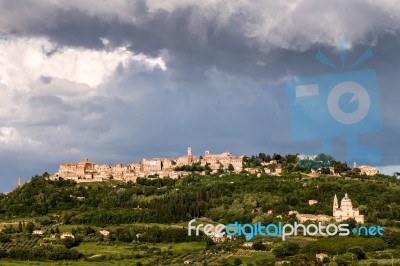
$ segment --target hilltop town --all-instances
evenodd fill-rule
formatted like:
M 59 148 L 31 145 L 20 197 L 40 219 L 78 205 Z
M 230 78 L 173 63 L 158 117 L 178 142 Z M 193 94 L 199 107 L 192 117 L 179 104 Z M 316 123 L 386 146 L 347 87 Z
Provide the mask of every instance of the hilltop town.
M 251 174 L 259 174 L 264 173 L 274 175 L 280 175 L 283 170 L 282 166 L 276 158 L 272 158 L 266 161 L 260 159 L 260 163 L 258 167 L 244 166 L 248 157 L 244 155 L 236 156 L 229 152 L 225 152 L 218 154 L 214 154 L 207 150 L 200 156 L 193 155 L 192 148 L 188 147 L 187 154 L 176 158 L 143 158 L 142 162 L 135 162 L 127 164 L 118 164 L 114 165 L 104 164 L 99 164 L 92 162 L 87 158 L 80 162 L 76 163 L 65 163 L 61 164 L 58 170 L 54 175 L 50 176 L 51 180 L 69 179 L 79 183 L 84 182 L 99 182 L 110 179 L 128 182 L 130 181 L 135 182 L 138 177 L 169 177 L 174 179 L 185 176 L 191 173 L 189 170 L 195 168 L 197 172 L 200 169 L 203 174 L 215 173 L 224 171 L 228 171 L 238 173 L 244 170 Z M 371 176 L 379 173 L 375 168 L 367 165 L 357 165 L 354 161 L 353 170 L 356 174 Z M 317 156 L 292 155 L 297 157 L 297 161 L 305 159 L 307 160 L 313 159 Z M 322 167 L 310 169 L 311 174 L 317 174 L 322 173 Z M 326 167 L 331 175 L 339 175 L 332 166 Z
M 88 158 L 78 163 L 67 163 L 61 164 L 58 171 L 49 178 L 53 180 L 66 179 L 70 179 L 79 182 L 86 182 L 101 181 L 109 179 L 121 180 L 126 182 L 131 181 L 135 182 L 138 177 L 147 177 L 152 176 L 176 178 L 189 174 L 189 172 L 184 170 L 184 166 L 197 165 L 211 171 L 217 171 L 220 169 L 228 169 L 239 173 L 243 168 L 243 160 L 244 156 L 235 156 L 229 152 L 225 152 L 220 154 L 213 154 L 206 150 L 203 156 L 196 156 L 192 154 L 192 150 L 189 146 L 187 150 L 187 154 L 177 158 L 145 158 L 140 162 L 134 162 L 126 165 L 120 164 L 113 166 L 106 164 L 101 165 L 89 161 Z M 178 171 L 179 167 L 182 167 L 182 170 Z
M 264 173 L 272 175 L 281 175 L 284 168 L 279 161 L 280 155 L 274 154 L 277 158 L 273 157 L 267 160 L 257 157 L 251 159 L 243 155 L 237 156 L 229 152 L 224 152 L 220 154 L 214 154 L 207 150 L 200 156 L 193 155 L 191 147 L 188 147 L 187 154 L 176 158 L 143 158 L 142 162 L 135 162 L 127 164 L 117 164 L 113 166 L 106 164 L 99 164 L 90 162 L 88 158 L 78 163 L 64 163 L 59 166 L 59 170 L 54 175 L 50 176 L 51 180 L 69 179 L 79 183 L 84 182 L 99 182 L 112 179 L 127 182 L 135 182 L 138 177 L 169 177 L 174 179 L 188 175 L 194 170 L 206 174 L 228 171 L 238 173 L 244 170 L 251 174 L 260 174 Z M 356 174 L 371 176 L 379 173 L 374 167 L 363 165 L 357 165 L 354 161 L 353 170 Z M 310 168 L 310 174 L 319 174 L 323 172 L 323 167 L 330 175 L 339 175 L 334 166 L 322 167 L 318 168 L 306 167 L 304 168 Z M 316 156 L 292 155 L 295 159 L 294 164 L 303 160 L 318 160 Z M 258 160 L 258 164 L 249 164 L 247 160 Z

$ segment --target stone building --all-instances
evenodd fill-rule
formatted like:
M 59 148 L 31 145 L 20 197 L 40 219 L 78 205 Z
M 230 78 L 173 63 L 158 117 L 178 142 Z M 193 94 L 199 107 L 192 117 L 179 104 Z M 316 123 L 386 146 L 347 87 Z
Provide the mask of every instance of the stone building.
M 177 159 L 176 164 L 178 166 L 186 165 L 190 165 L 199 161 L 199 157 L 195 156 L 193 156 L 192 152 L 192 148 L 190 147 L 188 147 L 187 151 L 187 155 L 182 156 Z
M 351 200 L 346 193 L 344 198 L 341 200 L 341 204 L 339 207 L 338 200 L 336 194 L 335 194 L 333 202 L 333 216 L 323 215 L 301 214 L 296 211 L 290 211 L 288 215 L 295 214 L 297 219 L 301 224 L 307 221 L 324 222 L 334 221 L 339 222 L 352 218 L 358 223 L 364 224 L 364 215 L 360 215 L 358 208 L 353 208 Z
M 364 215 L 360 215 L 359 210 L 358 208 L 353 208 L 352 202 L 347 193 L 346 193 L 344 198 L 341 200 L 341 204 L 339 207 L 338 203 L 338 199 L 335 193 L 333 204 L 333 216 L 337 222 L 340 222 L 351 218 L 355 219 L 358 223 L 364 223 Z
M 203 159 L 192 154 L 192 149 L 189 147 L 186 155 L 180 157 L 176 160 L 172 158 L 144 158 L 141 163 L 137 162 L 125 165 L 123 164 L 117 164 L 113 166 L 106 164 L 101 165 L 91 162 L 86 158 L 85 160 L 75 164 L 73 163 L 65 163 L 60 165 L 59 170 L 49 178 L 53 180 L 64 179 L 71 179 L 77 182 L 93 182 L 102 181 L 108 179 L 114 179 L 124 181 L 133 181 L 135 182 L 138 177 L 147 177 L 151 175 L 157 175 L 160 177 L 167 177 L 176 178 L 190 174 L 190 172 L 179 171 L 175 171 L 175 166 L 190 165 L 200 162 L 203 166 L 207 163 L 214 170 L 221 168 L 227 169 L 231 163 L 236 171 L 242 171 L 242 166 L 243 156 L 237 157 L 228 152 L 220 154 L 211 154 L 207 151 L 205 154 Z
M 60 177 L 74 179 L 80 179 L 85 178 L 85 174 L 90 172 L 94 172 L 95 170 L 95 164 L 91 162 L 89 162 L 88 158 L 85 158 L 85 160 L 80 162 L 76 164 L 70 163 L 65 163 L 60 165 L 59 170 L 55 175 L 55 177 Z
M 312 199 L 308 201 L 308 204 L 311 206 L 316 204 L 319 202 L 316 200 L 312 200 Z
M 299 214 L 299 212 L 296 216 L 296 218 L 299 222 L 300 223 L 305 223 L 306 221 L 323 222 L 325 223 L 331 221 L 333 217 L 328 215 L 324 215 L 320 214 L 321 215 L 303 214 Z
M 233 166 L 234 170 L 238 172 L 242 170 L 243 168 L 243 157 L 245 156 L 235 156 L 233 155 L 229 152 L 225 152 L 221 154 L 211 154 L 209 151 L 205 151 L 203 158 L 201 159 L 201 163 L 204 167 L 207 163 L 212 170 L 216 170 L 221 168 L 226 169 L 231 165 Z
M 360 170 L 360 174 L 363 175 L 372 176 L 377 174 L 380 172 L 377 169 L 371 166 L 363 165 L 357 166 L 356 162 L 354 162 L 353 165 L 353 170 L 357 168 Z
M 173 165 L 173 161 L 175 161 L 171 158 L 154 158 L 150 159 L 143 159 L 141 166 L 141 170 L 145 173 L 152 174 L 157 174 L 161 171 L 169 169 L 171 169 Z
M 102 165 L 95 165 L 95 171 L 103 178 L 108 179 L 112 177 L 112 167 L 109 165 L 106 164 Z

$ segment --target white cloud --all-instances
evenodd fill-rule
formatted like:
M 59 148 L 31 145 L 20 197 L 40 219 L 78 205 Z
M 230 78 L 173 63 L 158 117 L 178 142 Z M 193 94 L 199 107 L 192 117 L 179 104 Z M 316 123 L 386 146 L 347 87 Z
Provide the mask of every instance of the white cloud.
M 0 127 L 0 143 L 8 143 L 17 139 L 17 133 L 15 129 L 11 127 Z
M 150 70 L 156 68 L 167 69 L 164 62 L 161 57 L 151 58 L 141 54 L 135 54 L 131 52 L 125 47 L 119 47 L 112 50 L 92 50 L 83 48 L 61 47 L 44 38 L 34 38 L 14 37 L 0 40 L 0 82 L 11 89 L 21 91 L 29 91 L 31 85 L 41 77 L 55 78 L 88 85 L 94 88 L 105 82 L 114 72 L 118 66 L 129 67 L 133 64 L 140 70 Z
M 0 147 L 9 149 L 10 150 L 20 150 L 22 147 L 24 150 L 35 149 L 42 145 L 41 141 L 33 140 L 32 138 L 25 136 L 22 135 L 16 128 L 12 127 L 0 127 Z

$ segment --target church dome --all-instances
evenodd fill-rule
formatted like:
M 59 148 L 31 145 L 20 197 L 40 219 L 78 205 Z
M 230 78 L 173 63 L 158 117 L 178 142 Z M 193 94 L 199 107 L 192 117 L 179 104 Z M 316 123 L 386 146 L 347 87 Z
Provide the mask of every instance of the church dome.
M 346 192 L 345 196 L 341 201 L 341 205 L 351 205 L 352 203 L 350 198 L 349 198 L 347 193 Z

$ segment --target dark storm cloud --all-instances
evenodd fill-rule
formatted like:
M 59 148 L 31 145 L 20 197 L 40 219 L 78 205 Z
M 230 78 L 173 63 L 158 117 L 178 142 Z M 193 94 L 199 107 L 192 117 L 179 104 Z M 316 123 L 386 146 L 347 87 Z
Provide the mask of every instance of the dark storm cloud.
M 327 3 L 322 4 L 315 1 L 300 3 L 289 19 L 283 19 L 276 15 L 283 12 L 283 7 L 276 5 L 276 14 L 269 10 L 256 10 L 251 8 L 235 9 L 224 24 L 220 22 L 218 12 L 223 12 L 225 7 L 221 5 L 221 10 L 208 9 L 200 5 L 181 5 L 169 11 L 160 8 L 150 12 L 151 2 L 137 1 L 127 7 L 131 19 L 123 19 L 118 10 L 104 14 L 104 10 L 96 12 L 95 5 L 93 13 L 77 4 L 66 7 L 59 5 L 44 5 L 27 2 L 19 5 L 3 6 L 5 10 L 36 10 L 45 17 L 30 16 L 20 16 L 15 26 L 10 28 L 17 33 L 33 35 L 46 36 L 64 45 L 82 46 L 97 49 L 104 48 L 100 38 L 108 38 L 113 45 L 117 46 L 130 41 L 132 51 L 153 55 L 157 54 L 166 49 L 170 54 L 168 65 L 171 69 L 173 78 L 180 80 L 200 80 L 211 65 L 229 73 L 251 76 L 260 79 L 275 79 L 285 76 L 287 72 L 297 72 L 303 70 L 297 63 L 303 60 L 304 56 L 302 52 L 314 50 L 320 44 L 333 46 L 338 37 L 345 37 L 355 43 L 372 43 L 388 30 L 397 31 L 397 21 L 383 11 L 379 11 L 371 4 L 366 4 L 360 1 L 345 4 L 339 1 L 335 5 Z M 262 23 L 272 22 L 276 16 L 277 23 L 282 23 L 269 29 L 263 29 Z M 329 39 L 318 39 L 318 35 L 330 35 L 325 30 L 337 29 Z M 250 32 L 252 26 L 261 28 L 251 36 Z M 309 14 L 312 9 L 314 17 Z M 271 6 L 264 1 L 266 7 Z M 261 1 L 258 6 L 263 6 Z

